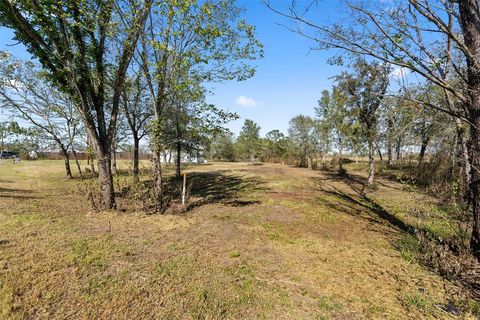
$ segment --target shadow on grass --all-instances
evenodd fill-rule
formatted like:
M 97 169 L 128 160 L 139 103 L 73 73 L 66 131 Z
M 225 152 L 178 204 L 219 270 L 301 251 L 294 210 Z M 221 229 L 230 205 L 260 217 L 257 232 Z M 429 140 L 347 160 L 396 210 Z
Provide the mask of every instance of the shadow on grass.
M 389 212 L 379 204 L 366 195 L 365 190 L 366 186 L 361 177 L 350 175 L 344 175 L 340 176 L 332 173 L 333 174 L 327 174 L 327 179 L 322 179 L 314 178 L 317 190 L 321 191 L 335 198 L 341 199 L 341 202 L 328 200 L 330 199 L 321 198 L 320 201 L 325 205 L 332 209 L 336 210 L 345 211 L 350 214 L 355 213 L 358 215 L 366 209 L 371 215 L 366 217 L 368 220 L 383 224 L 387 223 L 389 225 L 400 231 L 411 234 L 415 234 L 415 228 L 397 217 L 393 214 Z M 328 189 L 323 187 L 320 182 L 322 180 L 334 180 L 344 182 L 354 193 L 348 193 L 339 189 L 339 188 L 332 186 Z
M 364 182 L 357 177 L 333 175 L 326 179 L 314 179 L 314 185 L 316 189 L 332 197 L 317 197 L 319 202 L 332 209 L 361 217 L 376 224 L 390 226 L 392 231 L 397 230 L 402 237 L 409 236 L 415 241 L 414 245 L 418 250 L 415 254 L 418 262 L 445 278 L 457 281 L 468 292 L 467 296 L 480 297 L 480 284 L 478 277 L 479 263 L 453 240 L 443 239 L 422 227 L 416 227 L 404 221 L 388 211 L 366 194 L 367 187 Z M 332 180 L 344 182 L 344 188 L 330 185 L 325 187 L 325 181 Z M 403 251 L 404 249 L 398 240 L 397 236 L 390 238 L 391 242 L 398 250 Z
M 257 192 L 261 192 L 266 190 L 265 185 L 264 187 L 265 182 L 259 179 L 251 177 L 244 177 L 236 175 L 224 174 L 219 171 L 209 171 L 211 172 L 194 173 L 190 175 L 190 187 L 189 197 L 200 198 L 202 199 L 198 201 L 209 203 L 223 203 L 232 206 L 245 206 L 261 202 L 259 200 L 241 199 L 243 197 L 249 198 L 248 197 Z
M 210 171 L 206 172 L 193 172 L 188 174 L 187 179 L 187 198 L 186 205 L 181 205 L 183 180 L 172 176 L 164 177 L 162 195 L 163 199 L 161 212 L 156 206 L 158 205 L 156 198 L 154 185 L 152 180 L 142 181 L 133 188 L 131 186 L 125 187 L 116 195 L 124 200 L 122 204 L 126 209 L 142 207 L 144 211 L 151 213 L 158 213 L 175 214 L 185 212 L 200 206 L 213 203 L 220 203 L 229 206 L 241 207 L 261 203 L 256 198 L 256 193 L 268 190 L 264 187 L 265 182 L 257 178 L 230 174 L 220 171 Z
M 26 199 L 32 199 L 39 198 L 38 196 L 34 196 L 31 194 L 35 192 L 32 190 L 22 189 L 8 188 L 0 187 L 0 198 L 5 198 Z

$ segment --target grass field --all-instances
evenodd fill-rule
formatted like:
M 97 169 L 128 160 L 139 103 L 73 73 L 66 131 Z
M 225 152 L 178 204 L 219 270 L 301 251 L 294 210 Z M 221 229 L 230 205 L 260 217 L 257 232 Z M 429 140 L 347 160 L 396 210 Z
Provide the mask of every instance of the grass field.
M 467 297 L 457 284 L 446 280 L 418 263 L 415 257 L 416 241 L 406 230 L 405 226 L 426 229 L 446 239 L 459 231 L 447 214 L 447 209 L 437 199 L 381 177 L 376 188 L 361 192 L 362 167 L 349 179 L 341 179 L 328 173 L 274 164 L 252 165 L 237 163 L 216 163 L 188 168 L 191 199 L 211 196 L 211 202 L 178 215 L 149 215 L 139 210 L 132 211 L 127 201 L 119 201 L 120 211 L 93 212 L 85 195 L 86 181 L 64 180 L 62 161 L 26 161 L 14 166 L 10 161 L 0 161 L 0 319 L 453 319 L 474 319 L 478 317 L 478 304 Z M 356 164 L 348 164 L 348 172 L 355 172 Z

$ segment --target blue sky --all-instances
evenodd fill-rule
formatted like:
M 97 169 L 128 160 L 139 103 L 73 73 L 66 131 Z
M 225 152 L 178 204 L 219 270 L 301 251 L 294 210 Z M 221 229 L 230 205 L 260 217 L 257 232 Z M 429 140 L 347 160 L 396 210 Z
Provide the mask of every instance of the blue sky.
M 223 109 L 238 113 L 241 118 L 233 122 L 229 126 L 234 133 L 238 134 L 245 119 L 252 119 L 260 125 L 262 135 L 273 129 L 278 129 L 286 133 L 288 129 L 288 123 L 291 118 L 299 114 L 314 115 L 314 108 L 323 89 L 330 89 L 332 81 L 330 78 L 340 72 L 339 67 L 328 65 L 327 60 L 335 52 L 317 51 L 310 51 L 311 41 L 289 31 L 284 26 L 278 25 L 291 23 L 266 7 L 258 0 L 240 0 L 237 4 L 246 10 L 245 15 L 246 20 L 257 28 L 257 37 L 264 45 L 265 57 L 254 62 L 257 67 L 257 71 L 254 77 L 242 82 L 228 82 L 214 86 L 214 95 L 208 97 L 208 101 L 217 105 Z M 12 32 L 0 27 L 0 50 L 8 50 L 19 58 L 29 58 L 29 55 L 21 44 L 15 45 Z M 323 18 L 334 17 L 338 2 L 334 0 L 324 0 L 319 2 L 318 14 Z M 274 0 L 274 5 L 280 8 L 286 5 Z
M 246 20 L 257 28 L 257 38 L 264 44 L 265 58 L 254 63 L 258 66 L 254 77 L 242 82 L 232 82 L 215 86 L 215 96 L 209 97 L 209 101 L 227 110 L 237 112 L 242 118 L 231 123 L 230 128 L 235 133 L 239 132 L 245 119 L 252 119 L 260 125 L 262 135 L 273 129 L 278 129 L 286 133 L 288 129 L 288 123 L 291 118 L 299 114 L 314 115 L 314 110 L 322 90 L 330 89 L 332 81 L 330 78 L 340 72 L 339 67 L 328 65 L 327 60 L 335 52 L 317 51 L 311 51 L 312 41 L 302 37 L 288 30 L 283 25 L 292 23 L 275 13 L 256 0 L 238 1 L 239 6 L 246 9 Z M 319 1 L 319 13 L 323 13 L 327 16 L 335 11 L 338 2 L 333 0 Z M 240 97 L 246 97 L 257 103 L 253 106 L 243 106 L 235 102 Z M 274 5 L 280 8 L 286 5 L 274 0 Z

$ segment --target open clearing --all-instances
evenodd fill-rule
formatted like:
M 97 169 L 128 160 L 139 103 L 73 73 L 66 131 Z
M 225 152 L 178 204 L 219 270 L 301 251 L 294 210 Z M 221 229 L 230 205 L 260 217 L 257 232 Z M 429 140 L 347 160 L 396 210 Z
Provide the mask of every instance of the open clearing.
M 404 225 L 425 227 L 441 233 L 448 221 L 437 200 L 398 183 L 379 178 L 377 188 L 366 191 L 366 197 L 360 196 L 361 184 L 354 179 L 341 179 L 323 172 L 272 164 L 254 166 L 240 163 L 216 163 L 188 168 L 193 197 L 211 196 L 212 202 L 179 215 L 150 215 L 140 212 L 92 212 L 85 195 L 84 181 L 62 179 L 64 171 L 61 161 L 22 162 L 19 166 L 3 160 L 0 164 L 0 318 L 11 319 L 374 319 L 476 318 L 471 312 L 451 311 L 445 306 L 474 301 L 462 301 L 461 289 L 417 263 L 411 249 L 411 237 L 401 230 Z

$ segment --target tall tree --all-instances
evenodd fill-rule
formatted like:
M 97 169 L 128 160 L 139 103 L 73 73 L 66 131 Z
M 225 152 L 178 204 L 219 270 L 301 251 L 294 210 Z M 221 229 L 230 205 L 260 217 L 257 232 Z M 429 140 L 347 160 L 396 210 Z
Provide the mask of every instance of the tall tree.
M 293 151 L 295 156 L 299 161 L 299 166 L 304 167 L 312 167 L 312 163 L 313 159 L 318 152 L 318 142 L 316 131 L 317 133 L 317 122 L 311 117 L 303 115 L 298 115 L 291 119 L 289 123 L 289 127 L 288 131 L 289 137 L 292 143 Z
M 327 145 L 333 144 L 332 145 L 339 153 L 339 173 L 343 173 L 343 151 L 348 148 L 352 148 L 354 139 L 353 134 L 355 124 L 347 107 L 347 98 L 345 94 L 338 86 L 334 86 L 331 93 L 327 90 L 323 90 L 321 99 L 318 102 L 319 106 L 315 108 L 316 115 L 320 122 L 320 126 L 328 133 L 325 138 Z
M 260 127 L 253 121 L 249 119 L 246 119 L 243 125 L 240 133 L 237 139 L 236 143 L 236 147 L 237 151 L 243 159 L 247 159 L 253 163 L 258 155 L 259 151 L 260 143 Z
M 163 146 L 169 150 L 174 150 L 175 154 L 175 170 L 177 179 L 181 176 L 181 166 L 182 152 L 190 156 L 193 155 L 197 156 L 204 151 L 209 142 L 211 136 L 226 132 L 225 125 L 230 121 L 239 118 L 236 114 L 224 111 L 211 104 L 206 104 L 202 98 L 199 102 L 177 101 L 177 105 L 174 110 L 165 120 L 166 124 L 163 127 L 162 134 Z
M 128 67 L 140 34 L 144 29 L 144 23 L 150 11 L 153 0 L 135 0 L 131 1 L 113 0 L 104 1 L 88 0 L 63 0 L 19 1 L 0 0 L 0 25 L 13 29 L 16 39 L 25 45 L 30 54 L 37 58 L 52 80 L 62 91 L 68 94 L 74 103 L 94 143 L 98 161 L 99 181 L 102 208 L 115 208 L 114 189 L 111 168 L 111 147 L 116 127 L 120 99 Z
M 284 158 L 286 155 L 288 147 L 288 141 L 284 134 L 278 130 L 272 130 L 265 135 L 265 143 L 264 156 L 267 161 L 278 161 L 278 159 Z
M 338 85 L 347 98 L 346 102 L 348 107 L 354 116 L 358 124 L 356 127 L 357 130 L 356 134 L 360 142 L 363 142 L 367 145 L 369 158 L 369 174 L 366 182 L 370 184 L 374 182 L 375 162 L 375 152 L 378 148 L 377 142 L 378 134 L 378 127 L 379 109 L 381 105 L 389 83 L 389 77 L 390 69 L 387 65 L 376 62 L 367 62 L 362 59 L 358 59 L 354 64 L 354 68 L 353 73 L 344 73 L 337 77 Z
M 235 161 L 235 157 L 234 140 L 233 134 L 230 132 L 221 132 L 223 133 L 216 134 L 211 141 L 210 146 L 210 153 L 212 158 L 216 160 L 231 161 L 229 162 Z

